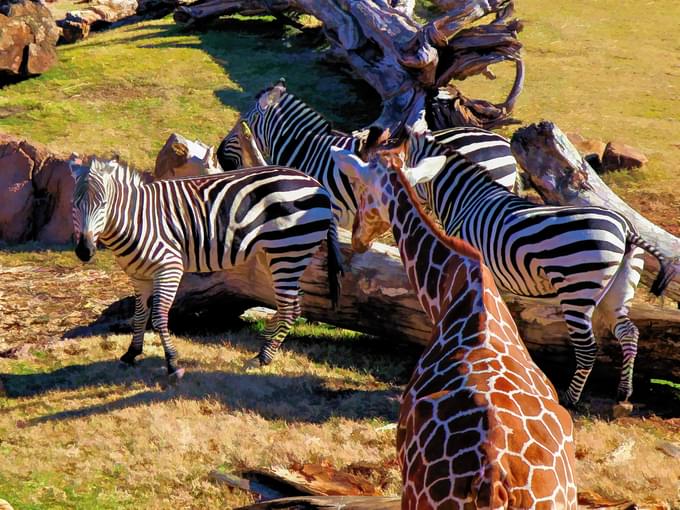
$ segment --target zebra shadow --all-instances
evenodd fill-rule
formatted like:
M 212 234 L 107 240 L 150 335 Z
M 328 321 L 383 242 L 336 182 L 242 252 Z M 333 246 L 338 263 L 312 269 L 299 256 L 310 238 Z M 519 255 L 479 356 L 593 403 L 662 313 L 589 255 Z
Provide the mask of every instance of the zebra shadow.
M 312 362 L 327 365 L 335 369 L 348 369 L 369 374 L 378 381 L 393 384 L 406 384 L 423 350 L 422 346 L 395 339 L 343 331 L 330 325 L 301 321 L 305 327 L 292 330 L 280 349 L 304 356 Z M 172 334 L 181 336 L 184 340 L 198 344 L 221 344 L 226 341 L 237 347 L 257 353 L 264 340 L 258 336 L 255 323 L 251 320 L 244 320 L 240 310 L 235 313 L 227 312 L 218 299 L 213 299 L 209 304 L 187 313 L 178 313 L 175 309 L 171 309 L 169 326 Z M 74 327 L 64 332 L 63 337 L 70 339 L 95 335 L 120 334 L 132 334 L 131 319 L 134 312 L 134 298 L 128 297 L 112 303 L 91 323 Z M 258 303 L 246 303 L 246 309 Z M 152 330 L 149 322 L 147 330 Z
M 313 375 L 274 375 L 269 373 L 202 370 L 188 360 L 183 365 L 189 369 L 181 384 L 175 387 L 165 385 L 164 360 L 159 357 L 143 358 L 136 368 L 122 368 L 116 360 L 66 366 L 49 372 L 30 374 L 0 374 L 8 404 L 7 412 L 35 406 L 21 399 L 50 394 L 50 400 L 59 400 L 61 394 L 66 393 L 65 401 L 98 399 L 106 401 L 49 413 L 26 420 L 22 425 L 29 426 L 49 422 L 83 418 L 137 406 L 168 402 L 172 400 L 211 400 L 220 402 L 233 411 L 246 411 L 256 413 L 267 419 L 279 419 L 291 422 L 322 423 L 336 417 L 355 419 L 377 418 L 389 421 L 397 420 L 399 387 L 372 390 L 340 388 L 332 381 Z M 121 388 L 130 395 L 119 398 L 109 398 L 121 393 Z

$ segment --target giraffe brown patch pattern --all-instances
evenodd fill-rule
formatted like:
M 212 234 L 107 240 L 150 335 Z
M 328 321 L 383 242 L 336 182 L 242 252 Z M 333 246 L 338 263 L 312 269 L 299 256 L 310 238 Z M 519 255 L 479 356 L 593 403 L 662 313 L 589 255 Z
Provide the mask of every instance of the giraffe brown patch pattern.
M 365 182 L 365 192 L 376 195 L 375 204 L 382 204 L 383 219 L 388 217 L 410 281 L 421 303 L 435 325 L 431 339 L 402 395 L 397 433 L 397 442 L 403 477 L 402 509 L 541 508 L 577 509 L 574 473 L 573 423 L 569 414 L 558 404 L 556 392 L 546 377 L 531 360 L 488 269 L 482 263 L 479 253 L 463 241 L 445 236 L 424 213 L 401 170 L 372 162 L 371 166 L 372 182 Z

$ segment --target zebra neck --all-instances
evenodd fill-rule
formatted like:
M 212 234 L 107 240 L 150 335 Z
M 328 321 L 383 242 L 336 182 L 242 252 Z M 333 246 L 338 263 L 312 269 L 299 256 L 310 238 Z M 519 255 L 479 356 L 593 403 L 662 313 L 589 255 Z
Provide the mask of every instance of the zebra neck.
M 107 223 L 100 237 L 102 243 L 115 251 L 114 247 L 121 238 L 130 238 L 137 230 L 139 214 L 144 214 L 144 203 L 149 210 L 150 202 L 148 198 L 150 188 L 143 186 L 130 185 L 114 182 L 107 193 Z
M 470 268 L 481 266 L 481 257 L 476 250 L 463 241 L 446 236 L 422 210 L 412 189 L 402 182 L 402 177 L 395 173 L 389 176 L 393 196 L 389 197 L 389 186 L 383 186 L 387 193 L 383 195 L 383 201 L 387 200 L 390 213 L 392 231 L 410 282 L 417 294 L 423 308 L 434 324 L 440 318 L 445 306 L 457 293 L 470 286 Z M 454 274 L 456 281 L 451 281 Z
M 497 200 L 499 192 L 502 196 L 510 192 L 492 181 L 479 166 L 473 164 L 460 155 L 455 155 L 448 160 L 445 169 L 434 179 L 425 185 L 428 204 L 442 223 L 447 233 L 452 234 L 461 218 L 467 216 L 470 209 L 476 208 L 479 203 L 485 203 Z

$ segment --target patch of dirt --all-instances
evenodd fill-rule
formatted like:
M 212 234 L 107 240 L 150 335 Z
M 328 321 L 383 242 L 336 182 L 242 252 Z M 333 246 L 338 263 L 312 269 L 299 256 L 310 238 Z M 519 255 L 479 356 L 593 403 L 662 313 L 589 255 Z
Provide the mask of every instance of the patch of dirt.
M 121 272 L 110 273 L 96 269 L 75 269 L 61 266 L 41 267 L 34 265 L 20 265 L 22 266 L 0 268 L 0 353 L 6 351 L 10 354 L 26 353 L 26 349 L 16 350 L 20 345 L 43 346 L 60 339 L 71 329 L 88 325 L 96 320 L 107 307 L 112 303 L 132 294 L 132 289 L 125 274 Z
M 23 112 L 27 110 L 27 108 L 22 106 L 15 106 L 11 105 L 9 106 L 0 107 L 0 119 L 4 119 Z
M 660 227 L 672 234 L 680 237 L 680 196 L 676 194 L 668 192 L 655 192 L 637 191 L 623 197 L 628 202 L 630 206 L 641 212 L 645 217 Z

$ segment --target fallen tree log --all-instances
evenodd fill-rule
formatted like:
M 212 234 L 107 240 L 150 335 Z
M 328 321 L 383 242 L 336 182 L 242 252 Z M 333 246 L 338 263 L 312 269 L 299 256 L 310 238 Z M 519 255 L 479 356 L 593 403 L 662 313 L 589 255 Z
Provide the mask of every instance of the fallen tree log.
M 396 248 L 375 242 L 373 248 L 364 254 L 352 254 L 349 233 L 340 229 L 339 236 L 346 263 L 346 273 L 342 281 L 342 295 L 337 309 L 333 312 L 328 295 L 324 248 L 317 255 L 301 279 L 303 316 L 311 320 L 325 322 L 336 326 L 397 340 L 404 340 L 424 345 L 428 342 L 431 326 L 408 282 Z M 227 320 L 229 313 L 236 315 L 255 305 L 275 306 L 269 273 L 261 261 L 255 259 L 226 273 L 185 274 L 173 310 L 173 315 L 182 316 L 213 308 Z M 680 379 L 680 311 L 635 302 L 630 315 L 640 329 L 641 335 L 636 374 L 645 377 Z M 571 366 L 574 351 L 568 343 L 567 330 L 558 308 L 507 294 L 506 299 L 527 345 L 539 363 L 543 361 L 557 365 L 569 377 L 571 370 L 564 370 L 564 364 Z M 621 355 L 618 343 L 596 318 L 595 326 L 600 346 L 597 369 L 616 380 Z
M 556 205 L 571 205 L 598 206 L 619 212 L 629 220 L 638 232 L 645 240 L 654 244 L 665 257 L 671 260 L 675 276 L 664 294 L 676 301 L 680 301 L 680 240 L 644 217 L 611 191 L 589 164 L 578 152 L 563 132 L 551 122 L 541 122 L 520 129 L 513 135 L 511 145 L 514 156 L 528 175 L 532 184 L 546 203 Z M 645 253 L 645 266 L 641 281 L 649 286 L 656 276 L 659 266 L 657 259 L 649 253 Z
M 413 15 L 414 2 L 410 0 L 273 0 L 200 0 L 190 5 L 178 7 L 174 15 L 175 22 L 188 26 L 229 14 L 254 15 L 271 14 L 284 23 L 303 28 L 294 16 L 310 14 L 322 22 L 321 30 L 330 44 L 327 57 L 334 62 L 347 64 L 355 75 L 364 80 L 378 92 L 383 102 L 382 114 L 374 123 L 397 135 L 403 127 L 425 120 L 433 130 L 464 124 L 490 128 L 514 122 L 510 115 L 523 84 L 524 73 L 517 34 L 522 27 L 518 20 L 511 19 L 514 4 L 508 0 L 466 0 L 454 2 L 439 0 L 433 2 L 441 13 L 429 22 L 419 23 Z M 516 65 L 515 79 L 505 101 L 495 104 L 479 99 L 469 99 L 450 84 L 450 80 L 462 80 L 479 73 L 493 79 L 489 66 L 506 61 Z
M 57 21 L 57 25 L 62 29 L 61 43 L 72 43 L 88 37 L 90 31 L 109 27 L 118 22 L 129 21 L 135 21 L 148 18 L 161 18 L 174 10 L 181 0 L 89 0 L 87 8 L 67 12 L 64 18 Z

